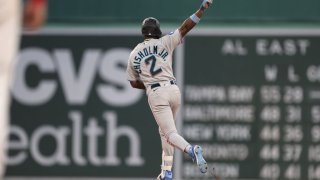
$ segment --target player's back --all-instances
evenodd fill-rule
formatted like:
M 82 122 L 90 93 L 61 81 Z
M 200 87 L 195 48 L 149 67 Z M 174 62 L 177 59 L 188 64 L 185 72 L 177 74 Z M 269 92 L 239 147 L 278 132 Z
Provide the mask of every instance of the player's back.
M 174 49 L 179 43 L 181 39 L 179 32 L 164 36 L 159 39 L 152 39 L 154 38 L 147 39 L 143 42 L 138 44 L 131 53 L 129 59 L 130 63 L 129 64 L 134 72 L 139 75 L 140 80 L 147 86 L 159 82 L 165 81 L 176 80 L 173 74 L 172 63 L 172 54 Z
M 133 57 L 133 64 L 138 66 L 133 67 L 140 73 L 140 78 L 142 82 L 146 85 L 147 84 L 151 84 L 162 81 L 173 80 L 174 78 L 172 70 L 172 52 L 168 52 L 168 51 L 161 42 L 161 39 L 146 39 L 145 41 L 137 45 L 134 50 Z

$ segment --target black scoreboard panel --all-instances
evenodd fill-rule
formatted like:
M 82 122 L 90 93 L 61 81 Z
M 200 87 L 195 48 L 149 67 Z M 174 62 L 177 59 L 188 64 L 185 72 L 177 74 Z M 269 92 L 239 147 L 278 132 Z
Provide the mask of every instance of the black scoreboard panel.
M 295 35 L 281 36 L 277 35 L 259 36 L 231 35 L 233 36 L 196 36 L 188 37 L 185 42 L 184 77 L 184 86 L 182 90 L 184 94 L 183 123 L 182 131 L 185 138 L 192 143 L 202 145 L 205 150 L 205 155 L 211 171 L 203 176 L 187 157 L 184 158 L 182 166 L 182 179 L 212 179 L 212 170 L 223 179 L 320 179 L 320 36 Z

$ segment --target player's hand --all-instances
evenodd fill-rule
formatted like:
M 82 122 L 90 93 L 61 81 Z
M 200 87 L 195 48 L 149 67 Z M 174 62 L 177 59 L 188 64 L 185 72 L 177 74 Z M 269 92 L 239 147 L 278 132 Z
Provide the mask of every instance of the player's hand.
M 213 0 L 203 0 L 202 5 L 201 3 L 200 9 L 204 11 L 204 10 L 208 9 L 211 4 L 212 4 Z

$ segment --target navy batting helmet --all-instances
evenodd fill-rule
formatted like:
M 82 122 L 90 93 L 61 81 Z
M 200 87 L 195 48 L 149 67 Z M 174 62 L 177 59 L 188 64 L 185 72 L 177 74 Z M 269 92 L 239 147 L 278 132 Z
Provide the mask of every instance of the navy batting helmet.
M 149 37 L 160 38 L 162 34 L 162 33 L 160 29 L 160 25 L 159 21 L 155 18 L 151 17 L 149 17 L 143 20 L 145 21 L 142 22 L 142 26 L 141 30 L 143 35 L 147 37 Z

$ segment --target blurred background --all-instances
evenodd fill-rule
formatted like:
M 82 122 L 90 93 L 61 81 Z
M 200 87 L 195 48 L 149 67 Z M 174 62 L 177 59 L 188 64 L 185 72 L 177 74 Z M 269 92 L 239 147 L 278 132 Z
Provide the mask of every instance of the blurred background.
M 15 79 L 11 93 L 11 119 L 9 149 L 6 177 L 9 180 L 22 180 L 115 179 L 128 180 L 155 179 L 160 172 L 161 150 L 158 128 L 153 118 L 144 92 L 131 88 L 126 78 L 127 59 L 132 49 L 143 40 L 140 31 L 142 19 L 150 16 L 155 17 L 160 21 L 163 33 L 166 34 L 178 28 L 182 22 L 199 8 L 201 1 L 195 0 L 138 0 L 109 1 L 97 0 L 48 0 L 47 15 L 46 22 L 37 31 L 23 31 L 15 70 Z M 178 152 L 174 162 L 174 175 L 176 180 L 201 179 L 213 180 L 215 174 L 222 179 L 281 179 L 305 180 L 310 179 L 320 179 L 320 0 L 245 0 L 215 0 L 212 7 L 207 11 L 198 26 L 185 38 L 184 43 L 177 48 L 174 55 L 174 69 L 183 97 L 183 101 L 177 123 L 179 131 L 189 142 L 203 146 L 210 170 L 206 175 L 201 174 L 189 158 Z

